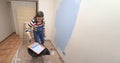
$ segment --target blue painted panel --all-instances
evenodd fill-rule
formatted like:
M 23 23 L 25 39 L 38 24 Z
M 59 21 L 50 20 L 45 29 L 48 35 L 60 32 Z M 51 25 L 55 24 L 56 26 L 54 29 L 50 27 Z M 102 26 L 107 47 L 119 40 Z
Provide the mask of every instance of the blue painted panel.
M 67 44 L 67 43 L 69 40 L 73 31 L 73 29 L 75 25 L 77 17 L 77 15 L 79 8 L 80 0 L 77 0 L 77 3 L 76 0 L 62 0 L 62 1 L 58 9 L 56 14 L 55 27 L 56 28 L 55 41 L 56 45 L 63 51 L 64 51 L 65 47 Z

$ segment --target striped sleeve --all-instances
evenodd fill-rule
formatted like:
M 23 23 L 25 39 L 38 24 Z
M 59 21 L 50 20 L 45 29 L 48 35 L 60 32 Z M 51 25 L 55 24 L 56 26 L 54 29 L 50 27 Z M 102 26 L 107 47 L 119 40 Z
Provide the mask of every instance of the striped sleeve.
M 31 31 L 30 28 L 32 28 L 35 24 L 35 20 L 31 20 L 26 26 L 25 32 L 30 32 Z

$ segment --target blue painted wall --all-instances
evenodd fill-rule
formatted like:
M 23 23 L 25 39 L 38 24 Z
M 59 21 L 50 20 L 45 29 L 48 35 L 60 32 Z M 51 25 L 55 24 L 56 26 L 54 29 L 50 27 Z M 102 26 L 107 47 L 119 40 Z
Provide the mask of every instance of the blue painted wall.
M 63 51 L 64 51 L 65 47 L 67 44 L 67 43 L 69 40 L 73 31 L 73 29 L 75 25 L 76 21 L 79 8 L 80 0 L 62 0 L 62 1 L 59 6 L 56 14 L 55 27 L 56 28 L 55 41 L 56 45 Z

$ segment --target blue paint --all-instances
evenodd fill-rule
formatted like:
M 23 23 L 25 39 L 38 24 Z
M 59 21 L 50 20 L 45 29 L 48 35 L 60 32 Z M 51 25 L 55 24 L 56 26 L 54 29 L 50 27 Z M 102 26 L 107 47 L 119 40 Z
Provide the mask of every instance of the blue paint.
M 56 28 L 55 41 L 56 45 L 63 51 L 64 51 L 65 47 L 67 44 L 67 43 L 69 40 L 73 31 L 73 29 L 75 25 L 77 17 L 77 15 L 79 8 L 80 0 L 77 0 L 79 2 L 76 2 L 76 0 L 67 0 L 62 0 L 62 1 L 58 9 L 56 14 L 55 27 Z

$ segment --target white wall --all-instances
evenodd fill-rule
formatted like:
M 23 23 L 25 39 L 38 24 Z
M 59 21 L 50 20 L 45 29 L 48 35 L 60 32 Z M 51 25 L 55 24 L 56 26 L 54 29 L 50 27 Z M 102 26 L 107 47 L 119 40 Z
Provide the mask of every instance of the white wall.
M 10 8 L 9 6 L 10 10 L 10 15 L 11 21 L 13 32 L 16 32 L 15 27 L 14 19 L 13 18 L 13 13 L 15 12 L 12 12 L 12 6 L 11 2 L 9 2 L 10 4 L 9 3 Z
M 11 4 L 6 2 L 8 1 L 4 0 L 0 0 L 0 42 L 10 35 L 13 31 L 12 26 L 10 15 L 10 9 L 9 4 Z
M 120 0 L 81 0 L 80 7 L 78 15 L 78 18 L 73 32 L 70 40 L 65 50 L 66 54 L 65 57 L 66 63 L 120 63 L 120 17 Z
M 52 40 L 53 39 L 52 36 L 54 35 L 52 35 L 54 32 L 53 28 L 54 30 L 54 26 L 55 12 L 55 8 L 54 4 L 55 6 L 55 1 L 53 0 L 39 0 L 38 3 L 39 4 L 38 7 L 38 11 L 43 11 L 45 15 L 45 26 L 46 30 L 45 28 L 46 32 L 46 39 Z

